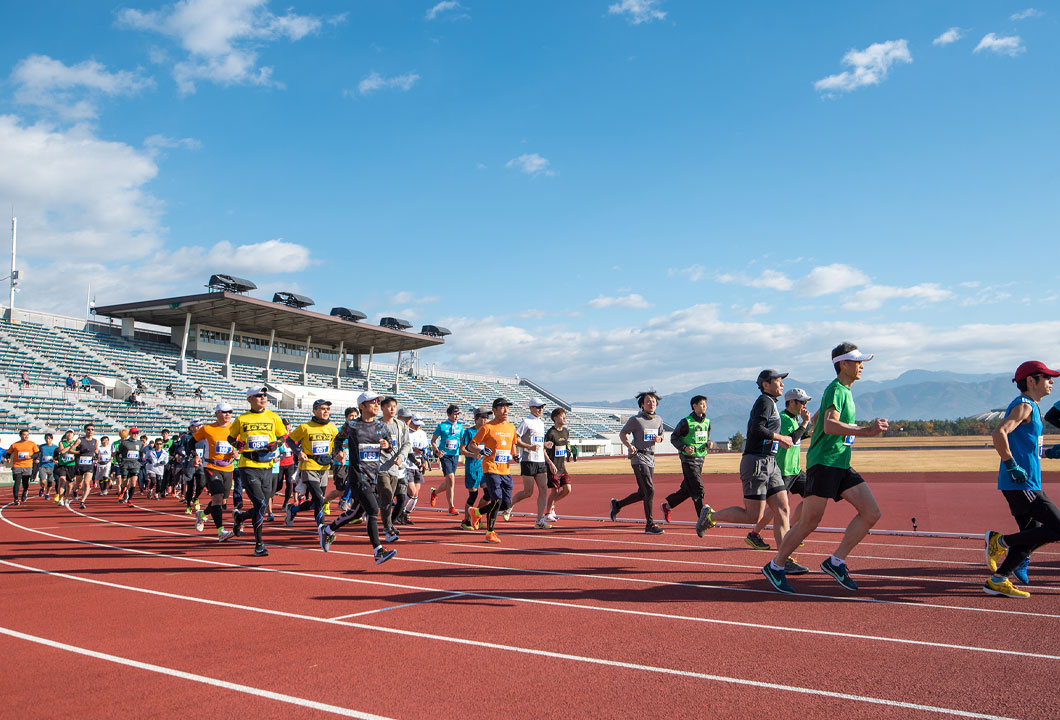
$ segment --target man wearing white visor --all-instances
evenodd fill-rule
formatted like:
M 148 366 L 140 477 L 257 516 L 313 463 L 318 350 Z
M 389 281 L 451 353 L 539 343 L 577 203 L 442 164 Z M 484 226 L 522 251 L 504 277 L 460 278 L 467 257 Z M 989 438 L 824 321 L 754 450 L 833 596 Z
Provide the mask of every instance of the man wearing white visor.
M 762 572 L 776 590 L 786 593 L 795 592 L 786 579 L 783 563 L 798 546 L 821 522 L 829 500 L 849 502 L 857 512 L 846 528 L 842 541 L 832 555 L 821 563 L 821 569 L 849 590 L 857 590 L 857 584 L 850 576 L 845 561 L 851 551 L 867 534 L 880 518 L 880 510 L 870 489 L 861 476 L 850 466 L 853 445 L 856 437 L 871 437 L 880 435 L 888 429 L 888 420 L 878 418 L 865 427 L 855 424 L 855 407 L 850 387 L 861 377 L 864 363 L 872 359 L 874 355 L 862 353 L 853 343 L 843 343 L 832 349 L 831 358 L 837 377 L 824 391 L 813 432 L 815 439 L 807 455 L 807 476 L 801 519 L 784 536 L 772 561 L 764 566 Z

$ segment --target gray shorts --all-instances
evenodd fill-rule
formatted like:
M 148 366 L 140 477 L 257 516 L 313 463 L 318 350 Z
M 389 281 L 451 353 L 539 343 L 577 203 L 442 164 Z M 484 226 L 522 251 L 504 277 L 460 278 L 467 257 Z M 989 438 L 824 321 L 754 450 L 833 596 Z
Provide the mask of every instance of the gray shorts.
M 326 492 L 327 483 L 330 473 L 330 467 L 320 470 L 303 469 L 299 470 L 299 480 L 295 487 L 296 491 L 302 493 L 306 493 L 305 483 L 310 483 L 315 484 L 322 493 Z M 299 485 L 304 485 L 300 490 Z
M 765 500 L 769 496 L 785 490 L 785 485 L 778 465 L 774 456 L 764 455 L 753 455 L 747 454 L 742 457 L 740 465 L 740 475 L 745 499 Z

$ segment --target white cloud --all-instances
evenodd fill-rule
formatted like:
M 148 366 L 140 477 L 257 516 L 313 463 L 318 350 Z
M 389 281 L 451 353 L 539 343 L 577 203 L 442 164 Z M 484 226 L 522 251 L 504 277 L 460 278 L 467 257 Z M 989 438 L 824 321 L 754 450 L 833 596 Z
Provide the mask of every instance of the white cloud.
M 209 267 L 224 268 L 213 272 L 230 270 L 268 274 L 297 272 L 308 268 L 311 263 L 310 251 L 307 247 L 278 238 L 256 243 L 252 243 L 235 246 L 225 240 L 216 244 L 205 253 L 204 260 Z M 201 272 L 201 268 L 196 268 L 196 272 Z M 197 251 L 198 247 L 190 250 Z
M 766 314 L 772 312 L 773 306 L 767 303 L 757 302 L 752 305 L 746 312 L 747 315 L 752 316 Z
M 612 15 L 625 15 L 630 23 L 636 25 L 657 20 L 663 20 L 667 13 L 658 9 L 658 0 L 621 0 L 608 6 L 608 13 Z
M 885 79 L 892 65 L 896 63 L 912 63 L 912 58 L 905 38 L 881 43 L 875 43 L 863 50 L 849 50 L 842 59 L 842 64 L 850 66 L 851 70 L 823 78 L 815 82 L 814 86 L 817 91 L 827 93 L 848 92 L 861 87 L 878 84 Z
M 1010 15 L 1010 20 L 1017 21 L 1032 18 L 1043 17 L 1045 13 L 1034 8 L 1028 8 L 1024 10 Z
M 1007 55 L 1011 57 L 1015 57 L 1025 52 L 1026 48 L 1022 44 L 1021 38 L 1017 35 L 1009 36 L 999 36 L 994 33 L 987 33 L 972 52 L 988 51 L 1001 55 Z
M 420 75 L 410 72 L 390 77 L 385 77 L 374 71 L 359 82 L 357 89 L 361 95 L 367 95 L 383 89 L 395 89 L 407 92 L 420 79 Z
M 174 138 L 159 134 L 155 134 L 146 138 L 144 142 L 145 147 L 156 150 L 167 149 L 178 149 L 197 150 L 202 148 L 202 142 L 194 138 Z
M 533 175 L 543 174 L 549 176 L 555 175 L 553 171 L 549 169 L 550 164 L 549 160 L 536 153 L 530 154 L 523 154 L 508 161 L 505 166 L 511 168 L 516 168 L 526 174 Z
M 102 96 L 117 96 L 134 94 L 145 88 L 153 86 L 153 80 L 136 72 L 123 71 L 109 72 L 103 64 L 93 60 L 87 60 L 72 66 L 44 55 L 29 55 L 16 65 L 10 78 L 15 85 L 14 100 L 20 104 L 31 105 L 55 114 L 65 120 L 78 121 L 98 117 L 98 99 Z
M 600 295 L 588 302 L 587 305 L 595 309 L 602 309 L 612 307 L 620 307 L 632 309 L 643 309 L 651 306 L 641 295 L 634 293 L 627 294 L 629 295 L 612 297 Z
M 272 79 L 273 67 L 259 65 L 258 47 L 282 39 L 296 41 L 320 30 L 323 21 L 320 17 L 294 14 L 291 10 L 284 15 L 276 15 L 267 8 L 268 0 L 181 0 L 160 10 L 144 11 L 128 8 L 120 10 L 117 15 L 118 25 L 140 30 L 156 32 L 176 41 L 188 56 L 174 65 L 173 76 L 181 93 L 194 93 L 197 81 L 206 81 L 224 85 L 280 85 Z M 343 16 L 328 19 L 328 23 L 342 22 Z
M 426 11 L 425 18 L 428 21 L 437 19 L 440 15 L 453 20 L 470 18 L 470 15 L 466 12 L 466 8 L 454 0 L 442 0 Z
M 957 41 L 963 37 L 963 34 L 960 28 L 956 27 L 951 27 L 933 40 L 933 44 L 943 46 L 951 44 Z
M 719 274 L 715 279 L 719 282 L 726 284 L 739 284 L 751 287 L 772 289 L 780 291 L 790 291 L 795 283 L 783 273 L 769 269 L 765 269 L 756 277 L 750 277 L 740 274 Z
M 849 288 L 869 284 L 869 278 L 859 270 L 850 266 L 836 263 L 829 265 L 816 267 L 797 284 L 796 288 L 797 294 L 813 297 L 838 292 Z
M 668 273 L 671 276 L 675 274 L 680 275 L 685 275 L 690 282 L 697 282 L 705 276 L 706 267 L 698 264 L 693 264 L 689 266 L 678 270 L 670 269 Z
M 886 301 L 897 298 L 905 298 L 918 300 L 922 302 L 938 302 L 953 297 L 953 292 L 940 288 L 936 283 L 924 283 L 909 287 L 898 287 L 878 285 L 871 285 L 854 293 L 841 307 L 846 310 L 863 311 L 878 309 Z

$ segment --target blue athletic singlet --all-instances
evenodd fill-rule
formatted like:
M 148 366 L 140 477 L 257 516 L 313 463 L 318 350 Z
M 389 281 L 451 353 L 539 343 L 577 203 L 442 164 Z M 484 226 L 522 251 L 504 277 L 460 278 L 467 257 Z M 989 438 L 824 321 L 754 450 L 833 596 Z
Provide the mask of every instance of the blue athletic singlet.
M 1028 481 L 1024 483 L 1017 483 L 1012 480 L 1002 461 L 999 467 L 998 490 L 1041 490 L 1041 462 L 1043 422 L 1038 404 L 1021 395 L 1012 401 L 1006 410 L 1006 417 L 1018 404 L 1027 403 L 1031 405 L 1031 418 L 1029 422 L 1019 425 L 1007 435 L 1013 460 L 1028 473 Z
M 459 453 L 460 439 L 465 428 L 461 421 L 453 422 L 446 420 L 439 423 L 432 436 L 440 438 L 439 447 L 445 455 L 457 457 Z

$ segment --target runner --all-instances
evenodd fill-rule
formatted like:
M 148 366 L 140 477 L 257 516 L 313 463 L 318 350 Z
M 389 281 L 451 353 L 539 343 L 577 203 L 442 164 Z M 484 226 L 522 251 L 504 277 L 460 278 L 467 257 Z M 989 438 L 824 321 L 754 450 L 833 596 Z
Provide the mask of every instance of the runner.
M 243 523 L 251 519 L 255 540 L 255 548 L 253 555 L 259 557 L 268 555 L 268 551 L 263 542 L 262 531 L 266 513 L 266 492 L 272 485 L 272 472 L 279 445 L 283 443 L 287 433 L 282 420 L 277 414 L 267 408 L 268 402 L 267 387 L 255 385 L 245 390 L 250 409 L 233 420 L 229 430 L 228 442 L 240 453 L 238 467 L 243 490 L 249 495 L 252 505 L 252 510 L 233 510 L 233 533 L 240 537 Z
M 678 450 L 682 473 L 682 483 L 675 492 L 667 496 L 661 506 L 665 523 L 670 523 L 673 509 L 689 498 L 693 501 L 697 517 L 703 511 L 704 489 L 702 478 L 702 466 L 711 446 L 710 439 L 710 420 L 706 416 L 708 397 L 701 395 L 696 395 L 690 399 L 691 413 L 680 421 L 671 434 L 670 442 Z
M 556 522 L 558 518 L 555 506 L 557 501 L 566 497 L 570 494 L 572 488 L 566 468 L 566 464 L 570 448 L 569 431 L 565 426 L 566 412 L 563 408 L 556 408 L 551 413 L 553 425 L 545 434 L 545 445 L 548 474 L 547 480 L 550 491 L 546 508 L 546 521 L 551 522 Z M 570 461 L 576 461 L 576 456 L 570 455 Z
M 761 372 L 757 380 L 760 394 L 753 405 L 749 416 L 746 439 L 740 465 L 740 473 L 744 502 L 743 506 L 732 506 L 715 512 L 709 505 L 704 505 L 696 528 L 698 534 L 720 522 L 757 524 L 761 519 L 767 506 L 773 511 L 773 530 L 778 546 L 789 528 L 787 495 L 781 473 L 775 457 L 779 449 L 792 447 L 794 442 L 791 437 L 780 432 L 781 421 L 776 402 L 783 391 L 783 380 L 788 374 L 768 369 Z M 810 571 L 789 556 L 785 560 L 785 571 L 790 575 L 804 574 Z
M 98 487 L 100 495 L 108 495 L 110 473 L 112 454 L 112 448 L 110 444 L 110 440 L 108 436 L 103 436 L 100 438 L 96 464 L 94 472 L 94 484 Z
M 131 505 L 133 490 L 136 485 L 141 469 L 141 446 L 138 429 L 133 427 L 128 430 L 128 436 L 121 440 L 115 453 L 120 464 L 119 493 L 119 503 Z
M 55 502 L 62 506 L 69 506 L 68 494 L 73 490 L 70 486 L 76 479 L 76 441 L 73 436 L 73 430 L 67 430 L 60 441 L 55 456 L 57 458 L 55 471 L 56 487 Z
M 610 499 L 610 521 L 616 521 L 620 509 L 638 501 L 643 501 L 645 517 L 645 532 L 649 534 L 663 534 L 663 529 L 654 523 L 652 509 L 654 498 L 653 476 L 654 464 L 654 446 L 664 440 L 663 421 L 655 413 L 660 397 L 653 391 L 644 391 L 636 396 L 641 412 L 629 418 L 619 433 L 619 439 L 626 448 L 633 472 L 639 489 L 622 500 Z M 627 439 L 630 434 L 633 438 L 632 443 Z
M 26 501 L 32 470 L 34 456 L 40 452 L 39 446 L 29 439 L 29 429 L 20 429 L 19 434 L 19 440 L 15 442 L 8 448 L 6 461 L 10 463 L 12 468 L 13 483 L 12 488 L 14 505 L 18 506 Z
M 538 491 L 536 529 L 551 529 L 551 525 L 545 518 L 548 492 L 547 485 L 548 468 L 544 446 L 545 432 L 542 416 L 546 402 L 539 398 L 533 397 L 528 401 L 530 416 L 522 420 L 516 429 L 517 435 L 522 441 L 529 444 L 531 448 L 522 450 L 520 456 L 520 473 L 523 479 L 523 489 L 514 495 L 510 506 L 502 508 L 504 520 L 510 519 L 512 508 L 515 504 L 532 496 L 536 484 Z
M 474 437 L 482 428 L 493 412 L 486 408 L 479 407 L 474 409 L 473 414 L 475 425 L 471 428 L 465 429 L 461 437 L 460 452 L 465 458 L 465 487 L 468 491 L 468 497 L 465 506 L 465 517 L 460 526 L 461 530 L 469 531 L 478 530 L 480 526 L 479 517 L 483 508 L 488 505 L 489 500 L 484 493 L 479 506 L 479 512 L 472 518 L 472 508 L 476 506 L 483 477 L 482 462 L 480 455 L 484 446 L 478 444 L 479 455 L 473 454 L 471 447 L 474 443 Z
M 456 405 L 450 404 L 447 409 L 447 419 L 438 424 L 432 435 L 431 443 L 434 454 L 441 458 L 441 466 L 444 479 L 442 484 L 436 489 L 431 487 L 430 507 L 435 507 L 437 495 L 445 493 L 449 506 L 449 515 L 460 515 L 455 506 L 455 475 L 459 460 L 460 439 L 466 426 L 459 421 L 460 411 Z
M 329 524 L 319 524 L 318 532 L 321 549 L 326 553 L 335 539 L 337 530 L 354 519 L 360 511 L 367 516 L 367 532 L 373 547 L 376 565 L 387 561 L 396 554 L 395 550 L 385 548 L 379 540 L 378 527 L 379 508 L 375 493 L 378 480 L 380 461 L 380 451 L 390 448 L 390 438 L 386 426 L 375 418 L 379 411 L 379 400 L 381 396 L 371 391 L 365 391 L 358 396 L 359 418 L 347 422 L 333 440 L 337 448 L 343 440 L 348 440 L 348 485 L 355 503 Z M 396 534 L 388 534 L 385 542 L 394 542 L 399 538 Z
M 1042 489 L 1040 460 L 1043 442 L 1043 425 L 1039 401 L 1051 393 L 1055 378 L 1060 374 L 1038 361 L 1027 361 L 1018 366 L 1013 379 L 1021 393 L 1008 406 L 1005 418 L 993 433 L 994 446 L 1001 459 L 998 477 L 998 488 L 1004 496 L 1020 530 L 1007 536 L 991 530 L 986 533 L 986 561 L 993 573 L 984 586 L 985 594 L 1027 599 L 1031 594 L 1014 587 L 1008 577 L 1028 560 L 1033 551 L 1044 544 L 1060 541 L 1060 511 Z
M 44 436 L 44 445 L 39 446 L 39 479 L 40 487 L 38 496 L 42 497 L 46 500 L 50 499 L 52 489 L 55 484 L 55 478 L 54 474 L 55 466 L 55 452 L 59 449 L 57 445 L 53 444 L 53 433 L 46 433 Z
M 857 513 L 849 523 L 841 542 L 832 555 L 821 563 L 821 569 L 849 590 L 857 590 L 857 584 L 850 576 L 845 559 L 880 518 L 880 510 L 870 489 L 863 479 L 850 465 L 853 444 L 856 437 L 875 437 L 888 430 L 888 421 L 879 417 L 866 427 L 855 424 L 855 408 L 850 386 L 861 377 L 864 363 L 872 359 L 874 355 L 862 353 L 853 343 L 842 343 L 831 351 L 831 358 L 837 377 L 824 391 L 813 431 L 815 437 L 807 456 L 807 475 L 801 520 L 785 534 L 772 561 L 764 566 L 762 572 L 778 592 L 795 592 L 786 579 L 783 563 L 821 521 L 829 500 L 850 502 Z
M 790 500 L 792 493 L 803 497 L 805 490 L 805 471 L 801 470 L 801 440 L 809 435 L 811 418 L 806 404 L 812 399 L 803 389 L 796 388 L 787 391 L 785 395 L 786 407 L 780 414 L 780 434 L 792 437 L 793 447 L 777 449 L 776 461 L 781 471 L 782 478 Z M 745 539 L 745 543 L 753 549 L 769 551 L 770 547 L 759 535 L 773 519 L 772 508 L 767 508 L 762 517 Z M 790 515 L 789 525 L 798 522 L 801 517 L 802 503 Z
M 381 512 L 384 530 L 388 536 L 400 535 L 394 526 L 394 519 L 404 507 L 407 484 L 404 468 L 405 462 L 411 448 L 408 428 L 406 424 L 396 418 L 397 408 L 397 399 L 389 396 L 382 400 L 380 407 L 382 414 L 381 422 L 385 425 L 390 442 L 389 446 L 381 450 L 379 472 L 376 489 Z
M 233 408 L 229 403 L 223 402 L 216 405 L 214 411 L 215 421 L 207 425 L 199 425 L 192 434 L 196 443 L 205 442 L 205 467 L 203 471 L 203 480 L 210 499 L 206 507 L 196 512 L 196 530 L 202 532 L 205 526 L 205 520 L 208 515 L 213 520 L 218 537 L 219 542 L 227 541 L 234 534 L 225 528 L 223 522 L 223 511 L 233 486 L 233 461 L 238 455 L 229 438 Z
M 265 520 L 271 522 L 275 520 L 273 509 L 273 498 L 280 490 L 284 481 L 283 463 L 285 459 L 292 460 L 294 451 L 287 442 L 289 433 L 286 420 L 281 417 L 283 441 L 278 444 L 271 470 L 271 477 L 266 489 L 266 515 Z
M 414 525 L 410 515 L 418 503 L 418 496 L 427 468 L 430 439 L 423 429 L 424 421 L 419 415 L 409 413 L 408 424 L 410 431 L 409 439 L 412 450 L 409 455 L 406 465 L 408 488 L 408 498 L 400 518 L 400 524 Z
M 534 446 L 519 439 L 514 425 L 507 420 L 511 402 L 501 396 L 494 400 L 492 406 L 494 418 L 476 431 L 471 443 L 465 446 L 473 458 L 482 458 L 483 482 L 489 503 L 480 511 L 472 506 L 469 511 L 471 523 L 474 527 L 483 514 L 487 517 L 486 542 L 501 543 L 495 529 L 496 518 L 500 507 L 510 508 L 512 503 L 512 479 L 509 468 L 512 453 L 516 447 L 529 449 Z
M 285 511 L 285 525 L 292 528 L 297 513 L 312 508 L 317 526 L 324 523 L 324 496 L 328 475 L 335 461 L 334 456 L 335 451 L 334 442 L 338 430 L 330 420 L 331 402 L 323 399 L 316 399 L 313 405 L 313 416 L 311 420 L 298 426 L 289 436 L 289 440 L 299 444 L 301 449 L 299 472 L 299 486 L 304 485 L 309 497 L 300 504 L 288 504 Z
M 209 444 L 206 438 L 196 441 L 195 434 L 203 424 L 198 420 L 191 420 L 187 431 L 176 443 L 180 446 L 183 459 L 182 473 L 183 497 L 186 505 L 185 514 L 197 516 L 200 509 L 199 497 L 206 488 L 205 467 Z
M 165 473 L 170 458 L 169 453 L 164 446 L 164 442 L 161 438 L 157 438 L 143 453 L 142 457 L 149 488 L 151 492 L 150 499 L 161 499 L 165 490 Z
M 80 438 L 76 445 L 77 468 L 76 473 L 76 480 L 73 496 L 79 498 L 79 509 L 85 509 L 85 503 L 90 493 L 95 471 L 95 464 L 98 457 L 99 440 L 94 437 L 94 427 L 91 423 L 84 426 L 84 436 Z

